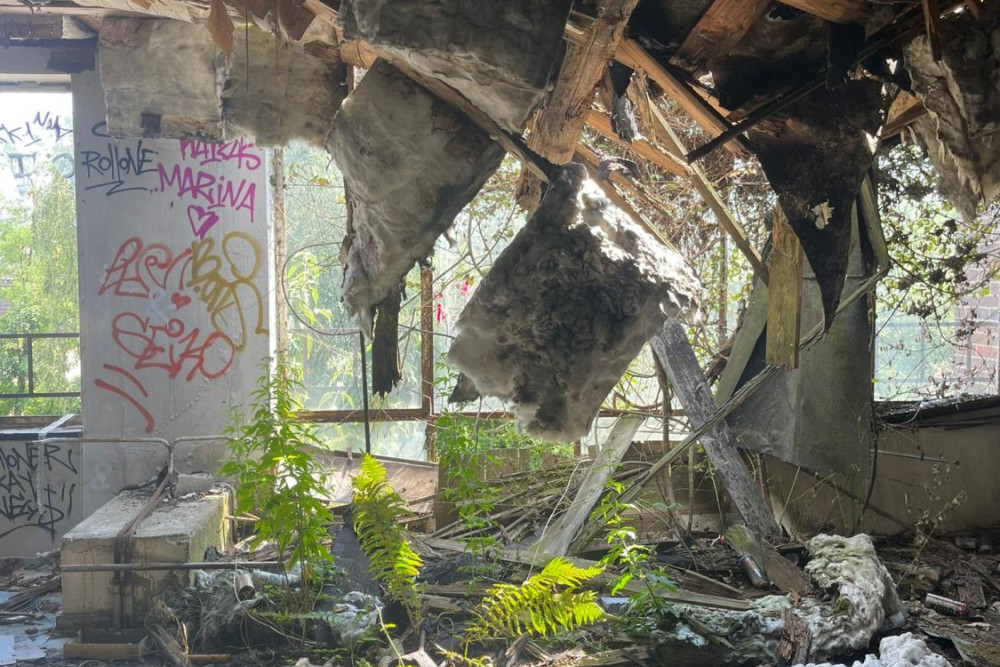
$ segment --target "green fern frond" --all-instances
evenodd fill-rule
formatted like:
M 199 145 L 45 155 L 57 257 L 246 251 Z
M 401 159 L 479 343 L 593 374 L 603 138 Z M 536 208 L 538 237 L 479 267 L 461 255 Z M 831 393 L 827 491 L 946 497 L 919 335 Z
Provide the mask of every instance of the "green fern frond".
M 603 611 L 596 601 L 596 593 L 592 591 L 576 591 L 578 587 L 601 573 L 601 567 L 578 568 L 565 558 L 557 557 L 550 561 L 540 573 L 529 578 L 522 585 L 499 584 L 491 588 L 478 607 L 473 611 L 474 621 L 466 630 L 465 642 L 503 636 L 515 637 L 525 633 L 546 635 L 593 623 L 603 617 Z
M 365 454 L 362 459 L 358 476 L 353 481 L 353 526 L 362 549 L 368 557 L 372 576 L 384 585 L 389 596 L 403 603 L 413 615 L 419 609 L 420 601 L 415 581 L 423 564 L 420 556 L 412 550 L 399 521 L 407 512 L 404 501 L 389 484 L 385 468 L 372 456 Z

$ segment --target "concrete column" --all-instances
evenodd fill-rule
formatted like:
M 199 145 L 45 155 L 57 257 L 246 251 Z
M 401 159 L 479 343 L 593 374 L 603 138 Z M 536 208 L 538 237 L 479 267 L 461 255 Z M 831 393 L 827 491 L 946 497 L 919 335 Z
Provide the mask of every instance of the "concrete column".
M 271 352 L 273 276 L 267 154 L 246 139 L 213 145 L 193 140 L 114 139 L 107 136 L 105 100 L 96 72 L 73 77 L 78 231 L 84 438 L 118 439 L 218 435 L 229 421 L 231 409 L 243 407 L 257 384 L 262 362 Z M 164 447 L 151 443 L 111 443 L 84 446 L 82 478 L 85 514 L 89 514 L 125 485 L 143 482 L 166 462 Z M 224 442 L 179 445 L 175 459 L 177 469 L 214 471 L 225 448 Z

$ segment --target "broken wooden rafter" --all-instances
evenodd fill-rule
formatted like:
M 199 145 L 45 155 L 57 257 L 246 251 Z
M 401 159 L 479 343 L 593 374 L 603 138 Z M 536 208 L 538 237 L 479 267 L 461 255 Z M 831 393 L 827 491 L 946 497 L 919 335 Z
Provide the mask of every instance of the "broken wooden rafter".
M 783 3 L 800 10 L 834 23 L 858 23 L 863 24 L 871 17 L 870 4 L 867 0 L 782 0 Z
M 610 119 L 603 113 L 592 108 L 586 116 L 586 124 L 600 134 L 631 150 L 641 157 L 669 172 L 681 176 L 688 176 L 688 168 L 679 157 L 671 155 L 667 152 L 655 146 L 645 139 L 636 139 L 631 142 L 626 142 L 614 132 Z
M 578 531 L 582 528 L 605 489 L 607 482 L 616 470 L 629 448 L 636 433 L 645 419 L 640 416 L 627 416 L 618 419 L 597 458 L 589 469 L 568 510 L 542 535 L 537 544 L 537 548 L 552 555 L 565 556 Z
M 173 0 L 77 0 L 73 4 L 79 7 L 97 9 L 107 12 L 105 15 L 121 16 L 126 15 L 174 19 L 189 22 L 193 21 L 187 3 Z M 31 6 L 30 11 L 44 13 L 55 10 L 56 6 L 51 8 L 43 3 L 38 7 Z M 58 6 L 66 6 L 66 3 L 51 3 Z M 7 7 L 0 7 L 6 13 Z
M 681 590 L 672 591 L 660 586 L 653 586 L 658 598 L 669 602 L 743 611 L 749 610 L 751 606 L 747 600 L 730 598 Z M 509 547 L 498 551 L 497 556 L 500 560 L 536 567 L 540 567 L 552 559 L 551 555 L 530 547 L 523 549 Z M 414 547 L 418 548 L 422 545 L 432 550 L 448 551 L 460 553 L 468 552 L 469 548 L 464 542 L 426 537 L 414 539 Z M 647 584 L 634 579 L 621 590 L 627 593 L 648 593 Z M 598 563 L 591 560 L 567 556 L 566 559 L 579 568 L 599 567 Z M 609 584 L 617 578 L 612 571 L 606 570 L 593 579 L 595 584 Z
M 651 340 L 654 353 L 667 372 L 671 385 L 693 427 L 698 428 L 710 421 L 715 413 L 716 404 L 695 356 L 684 325 L 674 318 L 668 318 Z M 741 516 L 749 528 L 766 539 L 778 535 L 780 530 L 760 490 L 755 484 L 730 435 L 725 420 L 721 420 L 701 436 L 701 443 L 714 469 Z
M 697 166 L 691 165 L 688 170 L 688 175 L 692 182 L 716 217 L 720 225 L 731 238 L 750 263 L 756 276 L 766 284 L 769 280 L 769 272 L 759 254 L 750 242 L 742 226 L 729 211 L 714 188 Z M 667 150 L 679 155 L 684 154 L 686 150 L 680 139 L 672 129 L 655 106 L 651 104 L 651 111 L 656 124 L 655 132 L 666 144 Z
M 585 120 L 593 100 L 593 93 L 616 50 L 627 23 L 638 0 L 610 0 L 601 4 L 600 13 L 582 37 L 581 42 L 568 44 L 554 87 L 548 102 L 535 117 L 532 131 L 528 138 L 527 147 L 556 164 L 563 164 L 571 160 L 575 148 L 581 136 Z M 519 203 L 524 210 L 533 210 L 540 199 L 541 189 L 537 178 L 523 173 L 517 189 Z
M 681 45 L 673 55 L 672 60 L 692 70 L 703 69 L 712 55 L 729 53 L 763 14 L 767 7 L 771 4 L 770 0 L 715 0 L 702 16 L 685 38 Z
M 670 98 L 713 138 L 726 132 L 732 126 L 716 110 L 658 62 L 635 40 L 628 39 L 623 41 L 615 55 L 615 59 L 637 71 L 645 72 L 648 77 L 663 89 Z M 727 149 L 735 154 L 743 156 L 749 154 L 741 144 L 727 144 Z

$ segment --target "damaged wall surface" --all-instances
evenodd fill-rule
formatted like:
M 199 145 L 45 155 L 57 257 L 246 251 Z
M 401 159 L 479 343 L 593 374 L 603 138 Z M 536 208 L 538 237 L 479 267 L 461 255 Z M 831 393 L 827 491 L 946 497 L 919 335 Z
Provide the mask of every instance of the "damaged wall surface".
M 873 332 L 866 301 L 860 299 L 840 314 L 822 341 L 801 352 L 799 369 L 780 369 L 727 418 L 732 433 L 741 447 L 768 454 L 814 471 L 837 471 L 851 476 L 853 489 L 866 487 L 873 440 L 871 393 L 871 360 L 867 346 L 858 342 L 872 340 Z M 736 334 L 731 360 L 720 381 L 719 395 L 726 398 L 764 367 L 768 289 L 757 282 L 742 327 Z M 813 273 L 805 266 L 802 290 L 801 328 L 805 332 L 824 320 L 822 298 Z M 848 224 L 853 230 L 845 290 L 850 292 L 863 282 L 867 274 L 856 215 L 848 213 Z
M 449 358 L 475 385 L 479 392 L 514 402 L 519 423 L 529 431 L 547 439 L 567 441 L 581 437 L 588 429 L 602 402 L 665 317 L 696 308 L 699 283 L 678 253 L 664 246 L 611 204 L 579 164 L 570 164 L 551 185 L 535 214 L 500 256 L 460 316 Z
M 420 87 L 383 60 L 373 66 L 345 102 L 335 119 L 326 146 L 343 173 L 353 214 L 352 225 L 342 249 L 344 272 L 342 299 L 370 334 L 372 326 L 372 309 L 388 297 L 391 290 L 397 288 L 413 265 L 429 256 L 438 237 L 449 228 L 458 212 L 471 200 L 498 166 L 505 152 L 467 118 Z
M 845 532 L 863 531 L 873 534 L 895 535 L 904 531 L 925 514 L 939 518 L 935 532 L 946 534 L 973 530 L 979 527 L 1000 525 L 1000 488 L 995 482 L 995 472 L 1000 464 L 1000 426 L 997 422 L 1000 409 L 994 404 L 929 420 L 906 417 L 901 423 L 885 424 L 879 432 L 876 473 L 867 512 L 860 516 L 860 503 L 784 462 L 768 459 L 766 464 L 773 506 L 784 507 L 789 497 L 784 523 L 795 532 L 807 533 L 826 527 Z M 832 479 L 838 485 L 845 487 L 845 480 L 839 475 Z

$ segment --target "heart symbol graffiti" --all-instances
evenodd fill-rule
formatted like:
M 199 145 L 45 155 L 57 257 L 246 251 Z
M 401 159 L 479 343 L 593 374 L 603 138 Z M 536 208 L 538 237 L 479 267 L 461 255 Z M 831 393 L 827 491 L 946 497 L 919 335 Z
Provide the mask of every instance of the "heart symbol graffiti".
M 180 309 L 191 302 L 191 298 L 185 295 L 176 292 L 171 295 L 171 300 L 176 311 Z
M 190 225 L 193 232 L 199 239 L 203 239 L 206 234 L 219 220 L 218 215 L 214 212 L 197 205 L 189 205 L 187 209 L 187 213 Z

